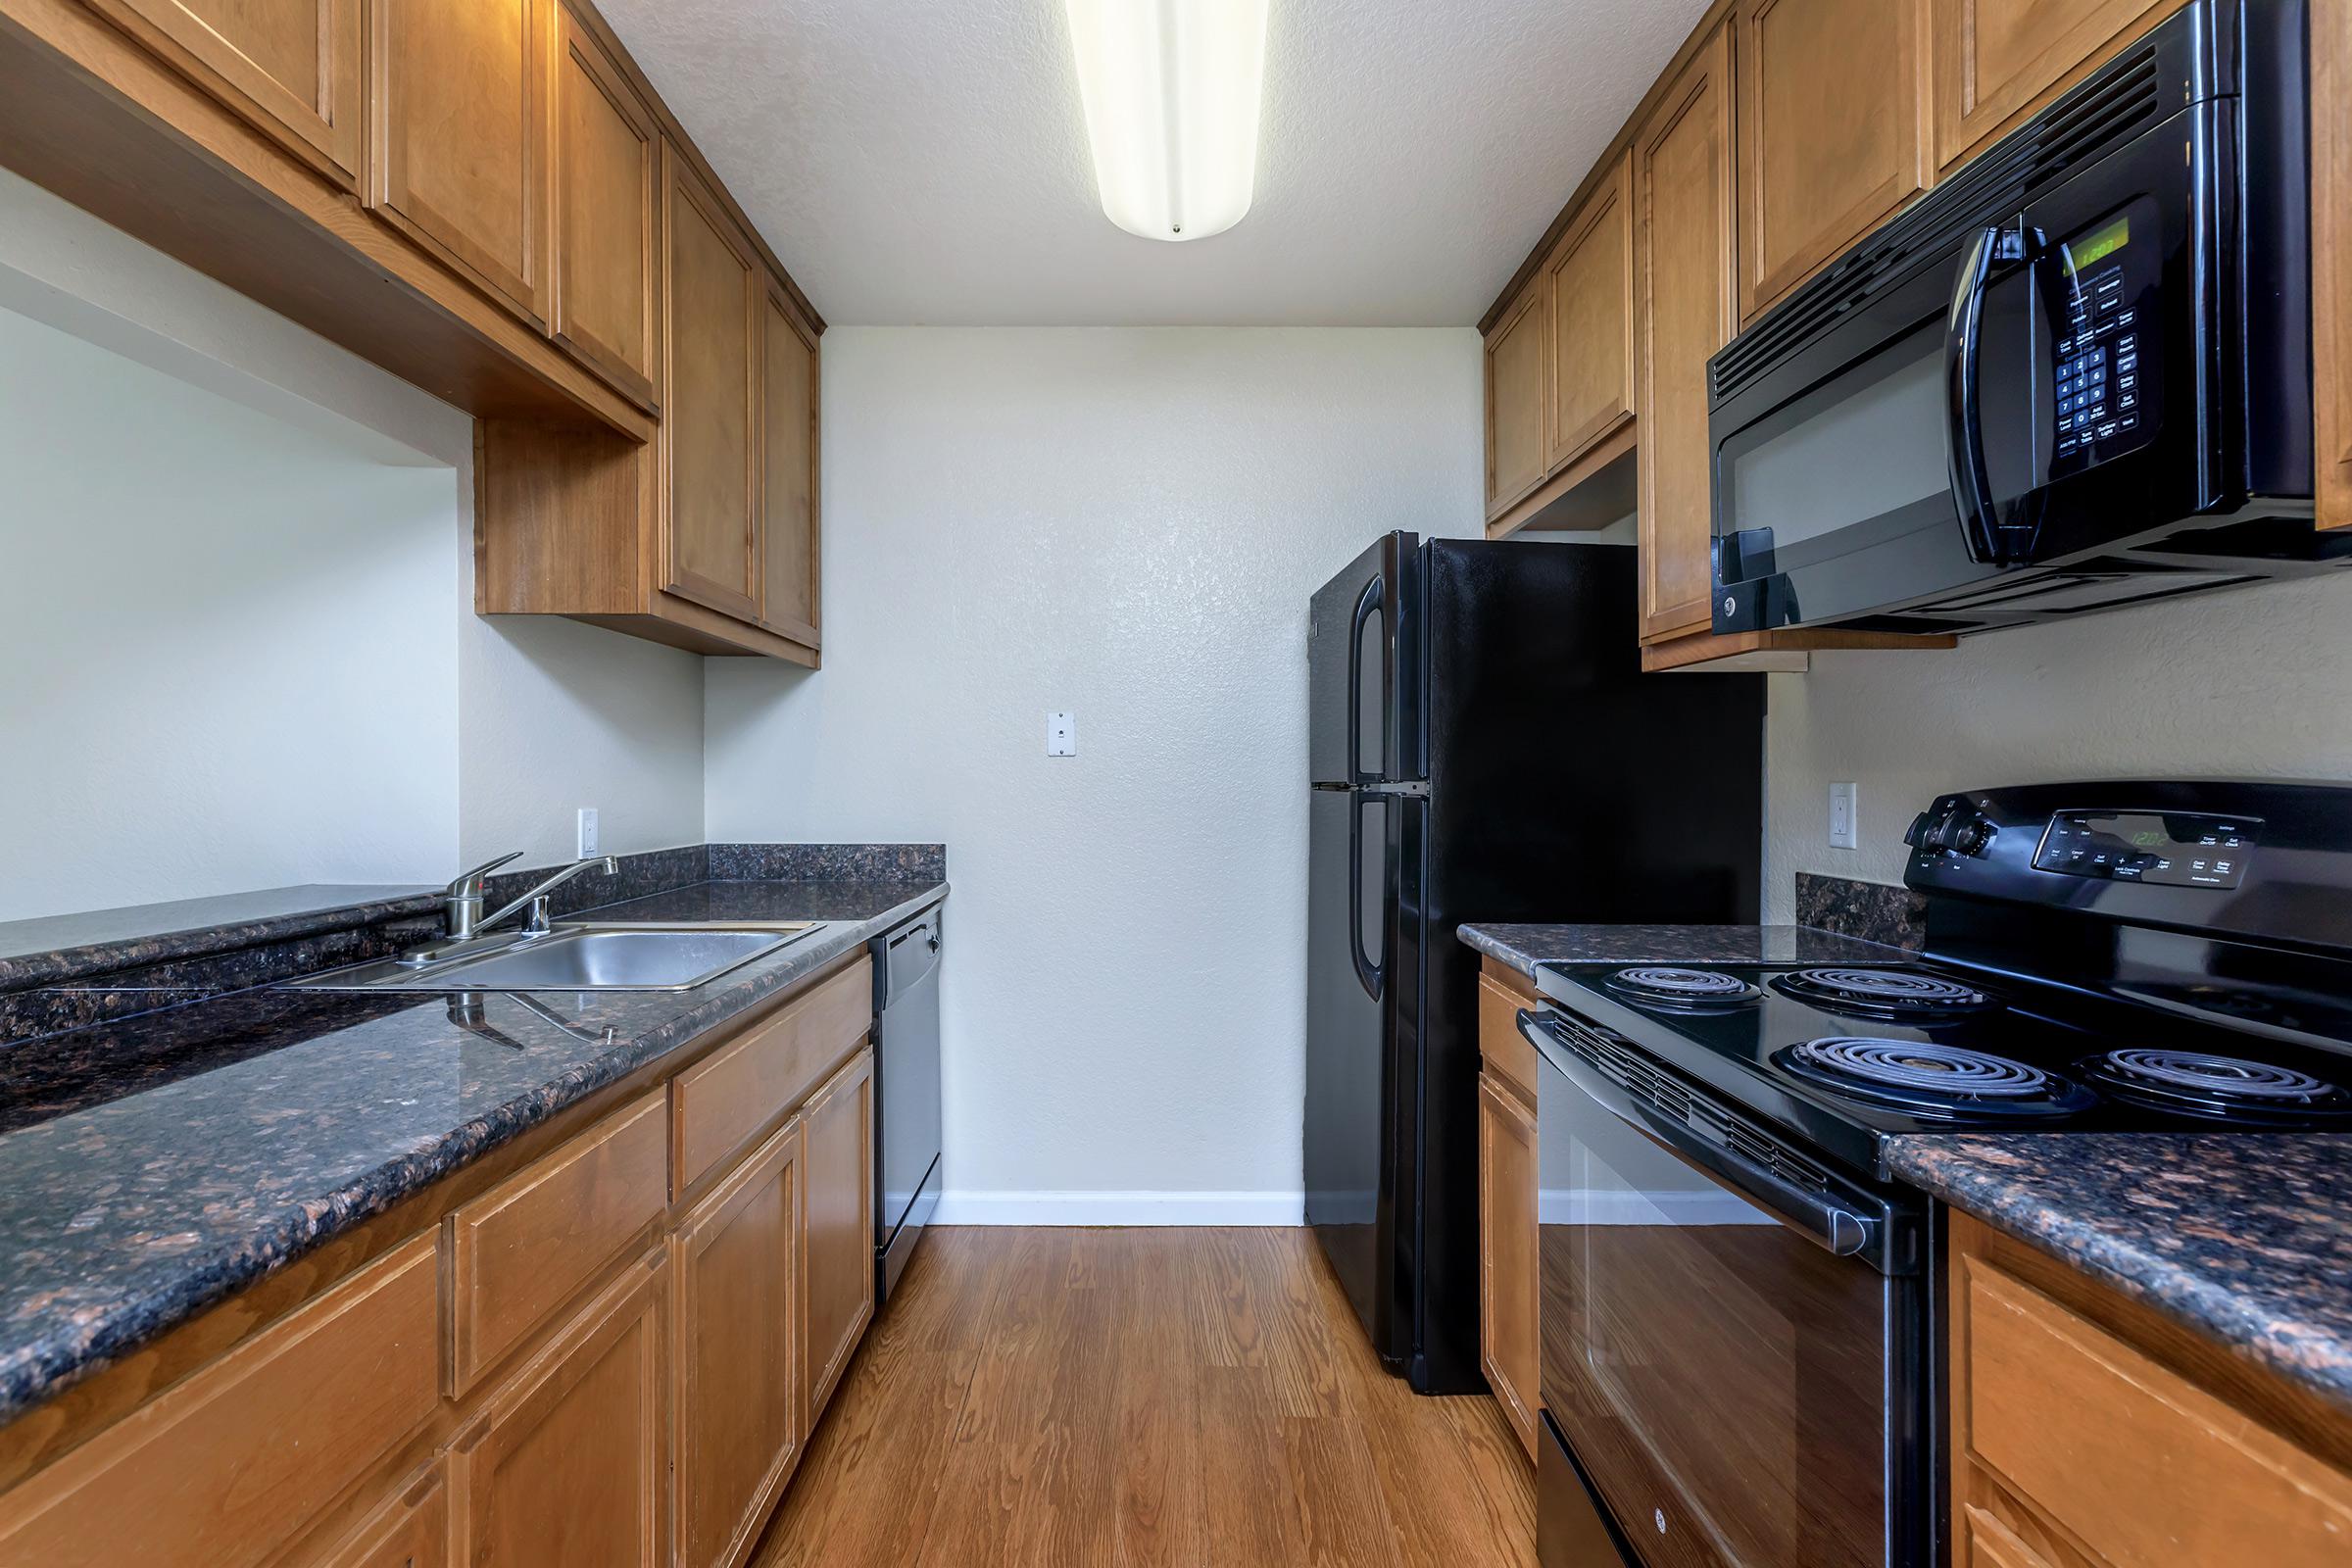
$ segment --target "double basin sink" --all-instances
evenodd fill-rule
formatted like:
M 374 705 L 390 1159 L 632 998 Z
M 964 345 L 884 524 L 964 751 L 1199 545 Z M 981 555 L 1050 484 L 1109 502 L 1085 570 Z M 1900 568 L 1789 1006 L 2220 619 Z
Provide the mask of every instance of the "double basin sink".
M 444 993 L 498 991 L 685 991 L 775 953 L 821 930 L 827 922 L 686 924 L 560 923 L 545 933 L 498 934 L 329 972 L 291 983 L 295 988 L 331 991 Z

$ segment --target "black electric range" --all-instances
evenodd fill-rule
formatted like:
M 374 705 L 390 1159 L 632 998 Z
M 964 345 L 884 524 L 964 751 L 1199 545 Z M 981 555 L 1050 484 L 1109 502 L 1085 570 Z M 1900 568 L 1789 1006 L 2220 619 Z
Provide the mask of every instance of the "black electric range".
M 2352 1128 L 2352 789 L 2305 785 L 2127 781 L 1945 795 L 1912 824 L 1906 883 L 1927 898 L 1925 952 L 1862 963 L 1566 963 L 1538 968 L 1544 1004 L 1518 1021 L 1546 1063 L 1539 1091 L 1542 1377 L 1545 1563 L 1586 1561 L 1602 1534 L 1631 1564 L 1793 1563 L 1917 1568 L 1938 1561 L 1942 1524 L 1933 1353 L 1938 1220 L 1927 1199 L 1888 1177 L 1878 1156 L 1887 1137 L 1942 1131 L 2235 1130 L 2257 1135 Z

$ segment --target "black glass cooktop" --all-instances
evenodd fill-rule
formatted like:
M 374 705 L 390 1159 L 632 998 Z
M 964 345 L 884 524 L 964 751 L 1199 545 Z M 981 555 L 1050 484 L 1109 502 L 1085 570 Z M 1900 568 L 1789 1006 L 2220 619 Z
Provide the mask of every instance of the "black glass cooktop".
M 1540 966 L 1539 988 L 1570 1014 L 1864 1170 L 1875 1168 L 1879 1139 L 1896 1133 L 1947 1130 L 2124 1130 L 2352 1127 L 2352 1055 L 2281 1032 L 2230 1027 L 2233 1014 L 2210 1004 L 2192 1010 L 2147 1005 L 2126 995 L 2095 996 L 1922 961 L 1838 966 L 1572 963 Z

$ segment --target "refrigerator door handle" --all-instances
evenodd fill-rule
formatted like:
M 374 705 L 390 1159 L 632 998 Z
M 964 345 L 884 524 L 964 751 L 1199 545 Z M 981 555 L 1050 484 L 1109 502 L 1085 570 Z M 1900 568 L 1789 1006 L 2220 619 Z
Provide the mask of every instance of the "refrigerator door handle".
M 1362 638 L 1364 628 L 1373 612 L 1385 610 L 1385 576 L 1376 575 L 1365 585 L 1356 602 L 1350 623 L 1348 652 L 1347 774 L 1351 785 L 1376 782 L 1387 773 L 1389 716 L 1385 691 L 1382 709 L 1382 767 L 1368 774 L 1361 767 L 1361 683 L 1363 674 Z
M 1362 912 L 1364 889 L 1362 824 L 1366 807 L 1378 803 L 1385 811 L 1392 797 L 1379 794 L 1356 794 L 1349 801 L 1348 843 L 1349 886 L 1348 924 L 1350 955 L 1359 983 L 1371 999 L 1378 1002 L 1385 992 L 1386 963 L 1369 958 L 1364 952 Z

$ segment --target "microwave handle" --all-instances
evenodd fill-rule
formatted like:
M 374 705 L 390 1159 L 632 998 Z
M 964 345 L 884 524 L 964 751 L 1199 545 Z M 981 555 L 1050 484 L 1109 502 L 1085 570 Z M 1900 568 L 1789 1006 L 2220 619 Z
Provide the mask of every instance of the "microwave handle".
M 1948 472 L 1966 546 L 1973 561 L 1986 564 L 1998 560 L 1989 514 L 1990 481 L 1983 444 L 1981 399 L 1984 299 L 1993 265 L 2014 242 L 2017 254 L 2022 254 L 2022 237 L 1989 225 L 1976 234 L 1958 271 L 1945 331 Z

